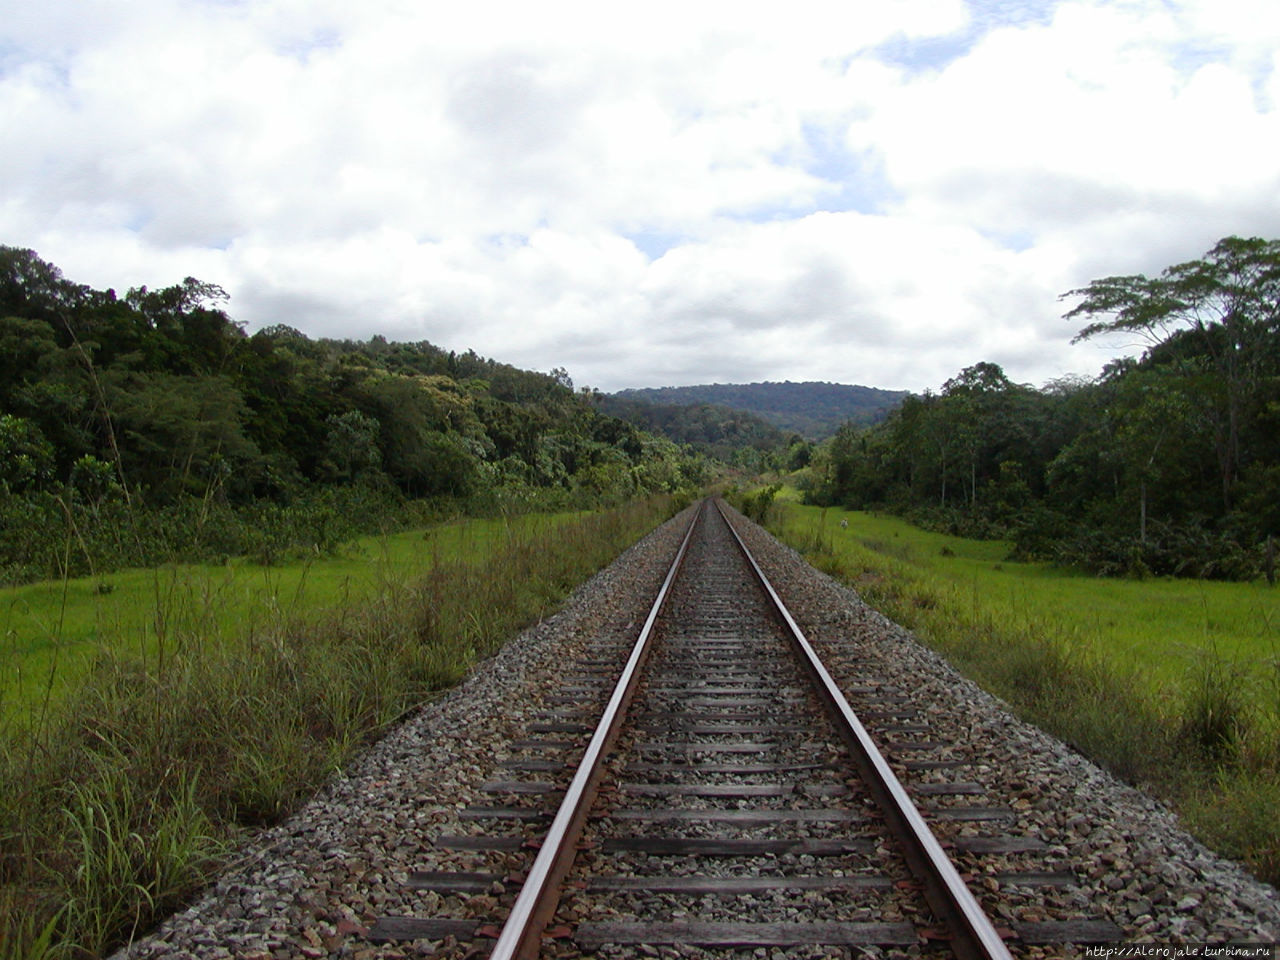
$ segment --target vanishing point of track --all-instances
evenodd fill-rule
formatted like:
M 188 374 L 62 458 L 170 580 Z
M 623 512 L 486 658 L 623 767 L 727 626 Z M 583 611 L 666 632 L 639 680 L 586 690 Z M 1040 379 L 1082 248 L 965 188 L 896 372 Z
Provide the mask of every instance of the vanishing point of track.
M 531 756 L 508 767 L 548 779 L 501 781 L 488 785 L 506 804 L 466 810 L 466 819 L 486 824 L 484 836 L 437 838 L 436 844 L 480 852 L 538 850 L 503 925 L 463 919 L 383 918 L 370 932 L 371 939 L 472 939 L 495 960 L 531 960 L 547 949 L 554 953 L 673 944 L 712 949 L 831 945 L 926 950 L 933 956 L 1008 958 L 1004 935 L 985 915 L 884 757 L 716 502 L 706 500 L 695 515 L 637 639 L 580 664 L 580 680 L 550 700 L 564 706 L 516 747 Z M 505 876 L 480 873 L 430 873 L 409 878 L 419 888 L 479 892 Z M 909 731 L 913 712 L 899 690 L 862 689 L 877 717 Z M 946 783 L 933 785 L 930 795 L 949 793 Z

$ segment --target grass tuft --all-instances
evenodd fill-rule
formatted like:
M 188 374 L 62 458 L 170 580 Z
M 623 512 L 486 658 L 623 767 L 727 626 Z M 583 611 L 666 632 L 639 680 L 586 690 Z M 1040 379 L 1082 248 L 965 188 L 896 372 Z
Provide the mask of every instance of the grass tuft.
M 65 822 L 65 847 L 51 855 L 45 867 L 63 899 L 61 912 L 54 918 L 58 929 L 75 932 L 80 949 L 96 955 L 146 929 L 154 919 L 178 905 L 192 890 L 197 879 L 222 851 L 222 844 L 214 838 L 212 824 L 199 805 L 195 778 L 180 774 L 158 791 L 146 791 L 137 785 L 127 769 L 102 758 L 90 778 L 69 785 L 66 802 L 60 811 Z
M 1180 732 L 1183 739 L 1212 766 L 1237 761 L 1242 747 L 1249 738 L 1250 729 L 1249 704 L 1245 689 L 1246 679 L 1241 670 L 1221 658 L 1214 649 L 1200 651 L 1196 669 L 1192 671 L 1183 695 L 1183 703 L 1180 713 Z

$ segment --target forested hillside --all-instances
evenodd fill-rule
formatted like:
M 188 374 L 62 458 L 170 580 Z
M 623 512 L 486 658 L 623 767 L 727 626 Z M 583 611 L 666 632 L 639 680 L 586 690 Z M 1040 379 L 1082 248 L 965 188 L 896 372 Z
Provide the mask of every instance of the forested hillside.
M 594 402 L 601 412 L 618 417 L 649 431 L 660 434 L 678 443 L 691 445 L 695 449 L 720 461 L 758 468 L 764 459 L 785 449 L 788 440 L 781 430 L 756 415 L 744 411 L 707 403 L 683 404 L 654 403 L 612 395 L 600 394 L 594 396 Z
M 955 532 L 1012 536 L 1023 555 L 1046 557 L 1105 573 L 1165 574 L 1244 579 L 1274 572 L 1270 541 L 1280 530 L 1280 240 L 1225 238 L 1201 259 L 1169 267 L 1159 277 L 1121 276 L 1103 278 L 1064 296 L 1078 301 L 1066 319 L 1084 324 L 1077 339 L 1118 335 L 1148 344 L 1141 356 L 1116 359 L 1095 379 L 1065 379 L 1040 389 L 1012 382 L 995 363 L 979 363 L 964 369 L 935 392 L 907 398 L 884 423 L 868 429 L 843 427 L 817 458 L 810 496 L 815 502 L 887 507 Z
M 820 440 L 830 436 L 845 422 L 865 424 L 879 420 L 906 396 L 906 392 L 824 382 L 787 382 L 720 384 L 623 390 L 614 395 L 621 399 L 659 404 L 678 405 L 711 404 L 746 411 L 788 432 L 795 432 L 811 440 Z
M 324 549 L 360 529 L 373 529 L 421 511 L 481 510 L 578 504 L 699 484 L 703 465 L 673 445 L 595 409 L 560 370 L 546 375 L 419 342 L 312 340 L 283 323 L 249 334 L 223 310 L 228 297 L 219 287 L 190 278 L 165 289 L 98 290 L 70 281 L 33 251 L 0 246 L 0 582 L 168 559 L 251 552 L 265 559 L 291 548 Z

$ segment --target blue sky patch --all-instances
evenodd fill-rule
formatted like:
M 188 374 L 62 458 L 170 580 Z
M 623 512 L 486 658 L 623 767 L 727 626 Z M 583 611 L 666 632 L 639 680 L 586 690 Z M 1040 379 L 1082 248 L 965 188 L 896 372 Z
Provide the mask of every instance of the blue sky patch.
M 806 146 L 805 170 L 830 185 L 816 205 L 816 209 L 837 212 L 853 211 L 868 214 L 880 213 L 899 197 L 886 178 L 881 158 L 872 151 L 853 152 L 843 140 L 843 128 L 833 129 L 807 124 L 802 128 Z
M 658 231 L 639 231 L 637 232 L 625 232 L 621 235 L 631 242 L 651 261 L 659 259 L 671 249 L 682 244 L 686 240 L 682 235 Z
M 1004 249 L 1020 253 L 1032 248 L 1035 243 L 1035 236 L 1029 231 L 1023 230 L 1001 231 L 997 230 L 979 229 L 978 231 L 984 238 L 997 244 Z
M 961 30 L 948 35 L 919 38 L 898 34 L 870 51 L 873 57 L 887 64 L 900 67 L 911 73 L 923 73 L 940 70 L 969 53 L 986 34 L 998 28 L 1045 24 L 1051 21 L 1059 0 L 967 0 L 969 21 Z

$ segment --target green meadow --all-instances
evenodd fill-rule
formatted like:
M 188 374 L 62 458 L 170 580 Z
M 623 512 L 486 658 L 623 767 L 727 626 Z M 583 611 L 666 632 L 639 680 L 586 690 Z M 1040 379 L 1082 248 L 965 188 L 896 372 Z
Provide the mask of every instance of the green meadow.
M 175 564 L 88 577 L 0 588 L 0 714 L 42 705 L 47 695 L 56 699 L 105 654 L 134 654 L 143 661 L 160 659 L 176 647 L 194 642 L 220 644 L 240 640 L 253 630 L 271 629 L 393 595 L 424 570 L 454 562 L 479 563 L 513 539 L 547 534 L 581 515 L 569 512 L 504 518 L 455 520 L 412 531 L 356 539 L 332 556 L 299 558 L 267 567 L 239 557 L 221 565 Z
M 1103 579 L 1044 564 L 1010 561 L 1007 542 L 973 540 L 924 531 L 892 516 L 800 505 L 784 495 L 771 509 L 770 528 L 819 567 L 853 586 L 873 606 L 912 630 L 974 680 L 1010 704 L 1016 712 L 1062 738 L 1132 782 L 1143 783 L 1173 803 L 1200 837 L 1247 863 L 1265 880 L 1280 881 L 1280 591 L 1264 584 L 1172 579 Z
M 1082 575 L 1050 564 L 1009 561 L 1010 544 L 1003 541 L 979 541 L 921 530 L 896 517 L 788 504 L 781 522 L 784 536 L 791 541 L 823 537 L 840 563 L 858 568 L 858 575 L 871 579 L 892 569 L 895 582 L 877 586 L 914 610 L 910 618 L 923 625 L 951 616 L 958 607 L 974 617 L 995 616 L 1012 624 L 1037 624 L 1087 648 L 1088 654 L 1111 662 L 1116 670 L 1136 677 L 1156 698 L 1173 698 L 1198 676 L 1206 656 L 1215 658 L 1241 676 L 1260 711 L 1276 706 L 1267 700 L 1275 692 L 1280 658 L 1280 592 L 1263 582 L 1245 583 L 1175 579 L 1126 580 Z M 945 596 L 948 613 L 929 614 Z
M 522 628 L 554 612 L 571 589 L 683 505 L 673 497 L 654 497 L 599 511 L 449 523 L 412 533 L 356 541 L 338 557 L 317 557 L 265 568 L 237 561 L 224 566 L 178 566 L 118 573 L 98 579 L 12 588 L 3 593 L 7 708 L 0 716 L 0 960 L 104 955 L 183 903 L 218 867 L 244 830 L 279 821 L 382 730 L 464 676 Z

